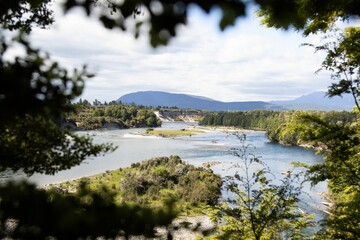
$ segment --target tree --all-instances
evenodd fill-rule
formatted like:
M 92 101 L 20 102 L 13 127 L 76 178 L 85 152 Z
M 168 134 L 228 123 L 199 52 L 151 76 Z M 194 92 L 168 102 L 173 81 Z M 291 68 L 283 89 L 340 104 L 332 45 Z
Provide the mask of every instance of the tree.
M 321 0 L 276 0 L 272 1 L 260 0 L 255 1 L 260 5 L 260 9 L 257 14 L 262 18 L 262 22 L 269 27 L 273 27 L 283 29 L 287 29 L 291 27 L 297 30 L 303 30 L 305 35 L 307 35 L 321 31 L 325 32 L 332 28 L 333 25 L 339 20 L 345 21 L 360 15 L 360 2 L 356 0 L 352 1 L 343 1 L 331 0 L 327 1 Z
M 93 106 L 101 106 L 102 104 L 99 100 L 95 99 L 93 102 Z
M 19 0 L 17 1 L 2 1 L 0 4 L 0 24 L 3 28 L 11 30 L 17 30 L 19 29 L 28 33 L 29 33 L 34 25 L 42 28 L 46 28 L 54 22 L 54 19 L 52 15 L 53 12 L 48 8 L 52 0 L 43 0 L 39 1 L 35 0 Z
M 360 235 L 358 208 L 360 204 L 360 164 L 359 157 L 360 143 L 359 118 L 355 124 L 348 125 L 341 121 L 335 123 L 314 114 L 301 114 L 294 119 L 294 122 L 286 127 L 289 131 L 299 132 L 300 140 L 311 142 L 320 149 L 319 153 L 323 154 L 325 159 L 324 163 L 308 167 L 307 175 L 312 184 L 327 180 L 329 184 L 331 201 L 334 203 L 322 233 L 318 236 L 326 239 L 358 239 Z M 331 77 L 334 81 L 328 89 L 328 97 L 341 96 L 346 93 L 352 94 L 356 108 L 354 110 L 358 117 L 360 109 L 359 102 L 360 93 L 359 89 L 360 77 L 360 27 L 350 27 L 341 32 L 337 31 L 332 35 L 327 36 L 325 44 L 318 46 L 310 45 L 317 51 L 325 51 L 327 54 L 319 70 L 327 70 L 332 72 Z
M 296 122 L 286 127 L 292 131 L 297 131 L 301 141 L 309 141 L 320 148 L 318 152 L 324 155 L 324 163 L 308 167 L 307 175 L 312 184 L 327 180 L 330 191 L 330 200 L 334 204 L 329 210 L 330 214 L 326 220 L 323 231 L 319 233 L 319 238 L 326 239 L 360 239 L 360 224 L 358 215 L 360 203 L 360 161 L 359 157 L 360 145 L 359 118 L 355 124 L 348 125 L 341 121 L 335 123 L 314 114 L 301 114 L 293 120 Z M 346 93 L 352 94 L 355 106 L 354 112 L 359 116 L 360 109 L 359 102 L 360 93 L 359 89 L 360 85 L 360 27 L 350 27 L 341 32 L 337 31 L 332 35 L 327 36 L 325 44 L 318 46 L 311 45 L 318 51 L 325 51 L 327 54 L 319 70 L 327 70 L 332 72 L 331 77 L 334 81 L 328 89 L 328 97 L 339 96 Z
M 231 194 L 224 205 L 218 208 L 216 216 L 217 220 L 221 224 L 217 233 L 212 237 L 216 239 L 304 239 L 306 235 L 303 230 L 314 225 L 311 220 L 311 216 L 299 209 L 298 202 L 302 187 L 302 183 L 300 180 L 300 174 L 293 173 L 280 180 L 278 185 L 272 183 L 270 171 L 262 161 L 251 152 L 251 145 L 246 144 L 246 135 L 237 133 L 234 136 L 240 141 L 240 147 L 237 149 L 233 149 L 233 154 L 239 158 L 240 162 L 233 166 L 240 170 L 233 176 L 227 177 L 225 181 L 225 187 Z
M 194 5 L 199 7 L 208 13 L 215 8 L 220 8 L 222 15 L 218 25 L 222 31 L 229 26 L 234 25 L 237 19 L 246 16 L 249 5 L 256 5 L 259 9 L 259 15 L 263 18 L 263 22 L 269 26 L 288 29 L 289 27 L 293 27 L 298 30 L 305 30 L 305 34 L 314 33 L 320 30 L 325 31 L 339 19 L 344 21 L 360 15 L 360 5 L 359 1 L 345 1 L 331 0 L 327 1 L 319 0 L 314 1 L 310 0 L 280 0 L 268 1 L 264 0 L 242 1 L 235 0 L 223 1 L 219 0 L 207 1 L 198 0 L 184 1 L 168 1 L 162 0 L 154 2 L 145 0 L 139 0 L 135 1 L 129 0 L 121 1 L 99 0 L 88 0 L 84 1 L 70 0 L 65 0 L 63 4 L 65 12 L 77 7 L 82 8 L 88 16 L 96 16 L 105 27 L 110 29 L 117 28 L 126 31 L 132 31 L 135 37 L 142 33 L 141 28 L 144 25 L 149 25 L 150 45 L 155 46 L 167 44 L 170 39 L 176 36 L 176 27 L 179 25 L 187 25 L 188 9 Z M 12 30 L 21 29 L 26 30 L 28 33 L 34 25 L 45 28 L 50 26 L 54 20 L 49 9 L 50 0 L 18 0 L 9 2 L 3 1 L 0 5 L 0 23 L 4 28 Z M 127 25 L 126 22 L 133 22 Z
M 73 111 L 70 101 L 81 94 L 83 88 L 84 80 L 92 76 L 87 71 L 85 67 L 81 70 L 75 70 L 70 75 L 67 70 L 59 66 L 56 62 L 52 62 L 48 56 L 39 50 L 32 48 L 24 37 L 20 36 L 17 40 L 26 50 L 26 56 L 17 58 L 13 61 L 5 60 L 4 56 L 9 50 L 10 43 L 4 40 L 0 54 L 0 108 L 2 113 L 0 119 L 0 170 L 8 168 L 15 171 L 21 169 L 26 173 L 30 175 L 36 172 L 52 174 L 60 170 L 68 169 L 82 162 L 87 156 L 96 155 L 115 149 L 109 144 L 94 145 L 89 137 L 79 137 L 61 127 L 61 120 L 65 112 Z
M 53 174 L 61 170 L 68 169 L 79 164 L 89 156 L 95 155 L 114 150 L 113 146 L 106 144 L 93 144 L 91 139 L 87 137 L 80 137 L 62 128 L 61 121 L 63 114 L 72 110 L 69 102 L 81 93 L 84 81 L 89 75 L 86 70 L 74 70 L 73 74 L 69 76 L 68 71 L 51 62 L 48 56 L 40 51 L 32 48 L 26 40 L 22 38 L 17 40 L 27 51 L 27 56 L 16 58 L 13 62 L 3 59 L 9 45 L 4 39 L 2 43 L 0 67 L 0 108 L 2 113 L 0 119 L 0 170 L 9 169 L 15 171 L 20 170 L 29 175 L 36 173 Z M 113 193 L 106 189 L 100 190 L 96 193 L 88 190 L 85 186 L 78 190 L 77 194 L 68 196 L 39 189 L 27 182 L 19 183 L 8 182 L 0 187 L 1 208 L 0 221 L 0 238 L 41 239 L 52 237 L 59 239 L 72 239 L 85 238 L 94 239 L 100 236 L 115 238 L 120 235 L 126 236 L 142 234 L 153 237 L 155 226 L 167 226 L 176 215 L 170 206 L 159 211 L 138 206 L 118 205 L 114 204 Z M 10 224 L 11 228 L 6 227 Z
M 296 132 L 300 141 L 309 142 L 318 147 L 318 152 L 324 156 L 324 163 L 311 166 L 307 166 L 307 176 L 313 185 L 321 181 L 328 181 L 329 191 L 329 199 L 333 204 L 329 210 L 330 214 L 326 220 L 324 227 L 317 237 L 324 239 L 360 239 L 359 217 L 358 215 L 360 203 L 360 161 L 359 157 L 360 145 L 359 118 L 356 123 L 350 125 L 343 121 L 333 122 L 316 114 L 303 113 L 294 117 L 292 123 L 287 125 L 284 132 Z M 360 56 L 359 52 L 360 46 L 360 27 L 349 27 L 342 32 L 336 31 L 325 38 L 326 42 L 320 46 L 310 45 L 317 51 L 325 51 L 327 55 L 319 71 L 326 70 L 332 72 L 331 77 L 334 82 L 329 86 L 327 94 L 329 97 L 338 96 L 348 93 L 353 95 L 355 108 L 354 111 L 358 119 L 360 110 L 359 102 L 360 92 Z
M 324 162 L 322 163 L 309 166 L 300 163 L 301 166 L 307 167 L 306 177 L 313 185 L 323 181 L 328 181 L 329 193 L 329 201 L 332 202 L 332 206 L 329 210 L 330 214 L 325 222 L 324 227 L 317 237 L 323 239 L 358 239 L 360 236 L 359 220 L 358 211 L 360 203 L 360 164 L 359 153 L 360 147 L 359 120 L 354 124 L 350 125 L 345 123 L 339 122 L 334 123 L 314 114 L 302 113 L 297 116 L 292 123 L 286 126 L 291 131 L 297 132 L 300 141 L 313 143 L 311 144 L 318 148 L 318 153 L 324 155 Z
M 45 53 L 38 49 L 34 49 L 28 41 L 25 32 L 30 33 L 33 26 L 47 27 L 52 23 L 51 11 L 47 8 L 49 1 L 0 1 L 0 108 L 1 112 L 0 121 L 0 171 L 7 169 L 15 171 L 21 170 L 29 175 L 36 173 L 53 174 L 61 170 L 68 169 L 79 164 L 89 156 L 94 156 L 114 150 L 114 146 L 107 144 L 93 144 L 91 139 L 87 137 L 80 137 L 62 128 L 61 123 L 64 114 L 74 110 L 69 103 L 80 95 L 84 86 L 84 81 L 92 76 L 85 67 L 70 72 L 55 62 Z M 112 198 L 113 194 L 107 190 L 97 193 L 91 192 L 85 187 L 79 190 L 77 194 L 70 196 L 47 192 L 26 182 L 16 183 L 9 182 L 0 187 L 1 208 L 0 221 L 0 238 L 10 237 L 24 239 L 35 239 L 53 237 L 60 239 L 95 238 L 100 236 L 113 237 L 120 235 L 138 234 L 153 235 L 155 226 L 161 225 L 167 226 L 175 216 L 171 209 L 158 211 L 138 206 L 115 205 Z M 12 49 L 15 42 L 25 50 L 25 54 L 13 59 L 6 58 L 6 54 Z M 3 34 L 5 29 L 14 31 L 18 30 L 17 36 L 11 39 Z M 110 224 L 109 219 L 118 219 Z M 6 227 L 12 222 L 10 230 Z M 137 224 L 144 227 L 136 228 Z M 134 214 L 140 218 L 134 219 Z M 35 211 L 30 213 L 30 209 Z
M 360 110 L 358 99 L 360 95 L 360 55 L 359 51 L 360 47 L 360 27 L 349 27 L 342 32 L 336 31 L 334 35 L 330 35 L 326 38 L 327 42 L 325 44 L 318 46 L 307 44 L 315 48 L 316 51 L 324 51 L 328 54 L 323 62 L 321 68 L 317 71 L 325 70 L 332 72 L 331 78 L 336 81 L 328 88 L 328 97 L 339 96 L 343 94 L 350 93 L 354 98 L 354 102 L 359 112 Z

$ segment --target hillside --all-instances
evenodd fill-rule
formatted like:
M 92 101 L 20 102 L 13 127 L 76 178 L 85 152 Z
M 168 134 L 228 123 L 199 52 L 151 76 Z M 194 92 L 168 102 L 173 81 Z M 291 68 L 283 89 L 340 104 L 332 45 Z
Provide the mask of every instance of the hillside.
M 319 92 L 315 92 L 305 95 L 301 96 L 293 100 L 283 101 L 271 101 L 270 103 L 281 106 L 287 109 L 292 110 L 322 110 L 327 111 L 336 110 L 340 111 L 341 110 L 351 110 L 355 104 L 352 95 L 348 94 L 342 97 L 336 96 L 331 98 L 327 97 L 325 92 L 317 91 Z
M 123 95 L 116 101 L 128 104 L 134 103 L 138 105 L 157 107 L 159 106 L 164 107 L 175 107 L 183 109 L 194 109 L 212 111 L 225 111 L 248 110 L 319 110 L 328 111 L 335 110 L 339 111 L 344 110 L 350 111 L 354 105 L 353 97 L 349 94 L 342 97 L 336 97 L 330 98 L 326 97 L 325 92 L 315 92 L 305 95 L 304 95 L 292 100 L 276 101 L 265 102 L 261 101 L 227 102 L 223 102 L 204 97 L 185 94 L 181 94 L 156 91 L 141 91 Z
M 141 92 L 130 93 L 122 96 L 116 101 L 128 104 L 134 103 L 138 105 L 158 107 L 157 106 L 175 107 L 185 109 L 195 109 L 213 111 L 222 111 L 245 110 L 284 110 L 282 107 L 272 104 L 260 101 L 234 102 L 223 102 L 203 97 L 184 94 L 180 94 L 170 93 L 158 91 L 145 91 Z

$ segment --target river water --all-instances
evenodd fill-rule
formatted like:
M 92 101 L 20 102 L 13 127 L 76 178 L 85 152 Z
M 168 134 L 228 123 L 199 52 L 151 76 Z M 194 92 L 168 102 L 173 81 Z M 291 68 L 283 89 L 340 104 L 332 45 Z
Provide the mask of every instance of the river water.
M 233 175 L 236 170 L 230 167 L 240 160 L 230 153 L 230 149 L 239 147 L 239 141 L 229 133 L 219 129 L 207 130 L 204 134 L 194 135 L 190 137 L 164 138 L 152 136 L 141 136 L 147 129 L 128 129 L 124 130 L 116 129 L 110 130 L 99 130 L 83 132 L 78 132 L 79 135 L 87 134 L 93 137 L 95 143 L 104 143 L 109 142 L 119 147 L 112 153 L 88 159 L 80 165 L 72 168 L 70 170 L 62 171 L 52 176 L 39 174 L 38 173 L 27 179 L 40 185 L 59 182 L 100 173 L 108 170 L 112 170 L 129 166 L 134 163 L 150 158 L 162 156 L 178 155 L 184 160 L 189 163 L 199 166 L 206 162 L 219 162 L 221 163 L 212 167 L 214 172 L 223 176 Z M 298 147 L 290 147 L 284 146 L 270 142 L 266 137 L 264 132 L 254 131 L 246 131 L 247 140 L 246 143 L 252 145 L 251 151 L 270 167 L 276 178 L 281 179 L 283 173 L 292 168 L 291 162 L 300 162 L 313 164 L 322 162 L 322 157 L 314 154 L 313 151 Z M 307 206 L 315 211 L 321 207 L 321 201 L 323 201 L 318 193 L 326 191 L 326 184 L 324 183 L 311 188 L 307 185 L 303 188 L 306 194 L 302 197 Z M 196 124 L 179 122 L 175 123 L 163 123 L 162 129 L 179 129 L 189 127 L 199 128 Z M 17 179 L 23 176 L 19 175 L 13 175 Z

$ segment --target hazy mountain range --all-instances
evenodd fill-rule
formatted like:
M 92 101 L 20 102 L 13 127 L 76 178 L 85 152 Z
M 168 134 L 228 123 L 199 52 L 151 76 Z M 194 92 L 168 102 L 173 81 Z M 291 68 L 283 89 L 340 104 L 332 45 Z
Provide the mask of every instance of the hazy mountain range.
M 351 110 L 355 103 L 351 95 L 347 95 L 342 98 L 338 97 L 329 98 L 325 96 L 325 92 L 314 92 L 292 100 L 280 101 L 269 101 L 271 102 L 257 101 L 229 102 L 223 102 L 205 97 L 185 94 L 172 93 L 157 91 L 143 91 L 139 92 L 136 92 L 123 95 L 116 101 L 120 101 L 123 103 L 134 103 L 138 105 L 151 106 L 155 107 L 160 106 L 184 108 L 185 109 L 194 109 L 214 111 L 254 110 L 256 109 L 261 110 L 323 110 L 327 111 L 334 110 Z

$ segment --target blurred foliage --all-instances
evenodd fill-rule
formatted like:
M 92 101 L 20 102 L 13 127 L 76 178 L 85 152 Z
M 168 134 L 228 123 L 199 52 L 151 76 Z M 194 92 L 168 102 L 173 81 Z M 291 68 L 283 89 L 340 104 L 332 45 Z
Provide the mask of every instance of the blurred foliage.
M 94 16 L 99 19 L 104 26 L 109 29 L 120 29 L 124 31 L 131 31 L 136 38 L 146 30 L 149 34 L 150 44 L 154 47 L 161 45 L 166 45 L 170 39 L 176 36 L 178 25 L 187 25 L 188 15 L 188 9 L 192 6 L 196 5 L 209 14 L 213 8 L 217 8 L 221 10 L 221 18 L 219 22 L 220 29 L 223 30 L 227 27 L 235 24 L 238 17 L 245 16 L 245 10 L 246 6 L 244 2 L 232 0 L 228 1 L 213 0 L 209 1 L 196 0 L 188 1 L 155 1 L 139 0 L 113 1 L 89 0 L 85 1 L 67 0 L 64 4 L 65 13 L 75 7 L 79 7 L 83 9 L 88 16 Z
M 206 13 L 210 13 L 214 9 L 220 10 L 221 14 L 218 25 L 221 31 L 235 24 L 237 19 L 246 16 L 249 7 L 253 5 L 259 8 L 258 14 L 262 19 L 263 23 L 272 27 L 287 29 L 292 27 L 298 30 L 304 30 L 305 35 L 319 31 L 326 31 L 338 20 L 347 20 L 354 16 L 360 16 L 360 2 L 356 0 L 352 1 L 324 0 L 259 0 L 249 1 L 229 0 L 225 1 L 217 0 L 206 1 L 200 0 L 182 1 L 177 0 L 173 1 L 161 0 L 157 1 L 137 0 L 113 1 L 89 0 L 85 1 L 67 0 L 64 4 L 65 12 L 75 7 L 81 7 L 85 11 L 87 15 L 95 15 L 102 23 L 105 27 L 110 29 L 117 28 L 132 31 L 135 37 L 140 36 L 142 25 L 148 31 L 150 42 L 153 47 L 161 45 L 166 45 L 171 38 L 176 36 L 178 25 L 187 25 L 189 8 L 196 5 Z
M 22 171 L 29 175 L 36 173 L 54 174 L 59 171 L 78 165 L 90 156 L 94 156 L 114 150 L 114 146 L 107 144 L 93 144 L 90 138 L 77 136 L 61 127 L 64 116 L 75 110 L 69 102 L 81 94 L 85 80 L 91 77 L 85 67 L 81 70 L 74 70 L 71 74 L 50 59 L 48 55 L 32 47 L 23 35 L 13 39 L 25 50 L 25 54 L 12 59 L 6 58 L 6 54 L 13 48 L 11 40 L 1 37 L 0 66 L 0 109 L 2 113 L 0 117 L 0 170 Z M 138 206 L 116 205 L 113 200 L 114 194 L 104 189 L 99 192 L 88 191 L 86 187 L 82 187 L 78 195 L 67 196 L 38 189 L 31 184 L 25 182 L 21 183 L 8 182 L 0 185 L 0 233 L 2 238 L 10 237 L 17 239 L 44 239 L 50 237 L 57 239 L 78 239 L 83 238 L 94 239 L 100 236 L 110 237 L 136 235 L 153 236 L 155 226 L 167 226 L 177 214 L 172 209 L 170 203 L 159 210 Z
M 346 21 L 360 16 L 360 1 L 356 0 L 345 1 L 333 0 L 259 0 L 255 0 L 260 6 L 258 14 L 262 19 L 262 23 L 269 27 L 273 27 L 283 29 L 287 29 L 292 28 L 303 31 L 304 35 L 308 35 L 312 33 L 316 33 L 319 31 L 325 32 L 332 28 L 336 23 L 338 21 Z
M 166 45 L 170 39 L 176 36 L 178 25 L 187 25 L 189 8 L 196 6 L 209 14 L 214 8 L 220 10 L 221 14 L 218 25 L 221 30 L 234 25 L 239 18 L 246 16 L 249 6 L 255 6 L 259 9 L 258 14 L 267 26 L 285 29 L 292 28 L 299 30 L 304 30 L 305 35 L 319 31 L 327 31 L 338 20 L 345 21 L 360 15 L 360 3 L 356 0 L 349 1 L 329 0 L 273 0 L 269 1 L 259 0 L 248 1 L 230 0 L 225 1 L 217 0 L 206 1 L 198 0 L 185 1 L 177 0 L 172 1 L 164 0 L 149 1 L 145 0 L 127 0 L 123 1 L 101 0 L 64 0 L 63 7 L 65 13 L 76 7 L 83 9 L 87 15 L 95 17 L 102 23 L 105 28 L 111 29 L 115 28 L 131 32 L 137 37 L 147 31 L 152 46 Z M 52 24 L 54 20 L 50 8 L 51 0 L 18 0 L 16 1 L 1 1 L 0 10 L 0 24 L 7 29 L 19 29 L 30 31 L 33 26 L 47 27 Z
M 49 55 L 37 49 L 31 47 L 25 35 L 20 35 L 11 40 L 0 38 L 1 43 L 0 54 L 0 108 L 2 112 L 0 120 L 2 124 L 11 123 L 15 117 L 24 117 L 26 114 L 47 116 L 55 121 L 60 117 L 62 113 L 71 110 L 70 101 L 81 94 L 84 86 L 84 81 L 93 76 L 87 70 L 85 66 L 80 70 L 75 68 L 72 73 L 50 59 Z M 13 46 L 12 41 L 17 42 L 17 47 L 25 51 L 25 54 L 18 56 L 13 59 L 6 58 L 6 54 L 14 50 L 15 46 Z
M 1 126 L 0 142 L 1 146 L 0 151 L 0 172 L 9 169 L 16 171 L 21 171 L 29 175 L 36 173 L 54 174 L 59 171 L 69 169 L 74 166 L 78 165 L 89 156 L 96 156 L 105 152 L 111 151 L 115 149 L 112 145 L 106 144 L 93 144 L 90 138 L 77 135 L 61 128 L 50 119 L 42 116 L 36 116 L 26 115 L 22 118 L 13 119 L 13 123 Z
M 41 173 L 53 174 L 61 170 L 68 169 L 79 164 L 89 156 L 95 156 L 102 153 L 111 151 L 115 148 L 108 144 L 97 145 L 92 143 L 91 139 L 84 137 L 79 137 L 61 128 L 61 120 L 64 113 L 72 111 L 69 101 L 80 95 L 82 91 L 85 79 L 92 76 L 87 71 L 85 67 L 81 70 L 75 70 L 70 75 L 67 70 L 59 66 L 56 62 L 52 62 L 47 54 L 32 48 L 24 37 L 20 36 L 17 40 L 26 51 L 25 56 L 17 57 L 13 60 L 6 60 L 4 56 L 10 49 L 11 44 L 4 40 L 0 54 L 0 109 L 2 113 L 0 117 L 0 169 L 21 170 L 30 175 L 36 172 Z
M 104 187 L 96 190 L 91 190 L 84 184 L 80 185 L 77 192 L 73 194 L 66 194 L 56 191 L 46 191 L 26 182 L 9 182 L 5 185 L 0 186 L 1 208 L 0 222 L 1 220 L 0 234 L 1 238 L 11 237 L 13 239 L 46 239 L 50 238 L 61 239 L 97 239 L 101 237 L 108 239 L 120 236 L 128 237 L 134 235 L 154 236 L 154 228 L 160 225 L 167 226 L 176 215 L 172 208 L 173 204 L 170 201 L 161 208 L 156 210 L 137 205 L 129 205 L 125 204 L 119 205 L 115 204 L 114 198 L 116 193 Z
M 50 25 L 54 22 L 53 12 L 50 7 L 51 0 L 24 0 L 4 1 L 4 0 L 0 2 L 0 24 L 3 28 L 11 30 L 19 30 L 29 33 L 33 26 L 44 28 L 48 27 Z

